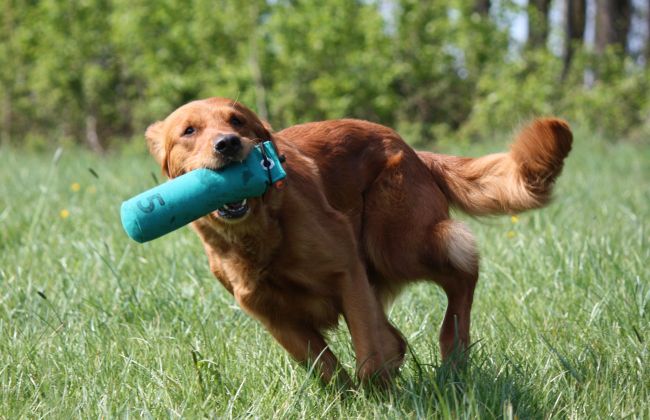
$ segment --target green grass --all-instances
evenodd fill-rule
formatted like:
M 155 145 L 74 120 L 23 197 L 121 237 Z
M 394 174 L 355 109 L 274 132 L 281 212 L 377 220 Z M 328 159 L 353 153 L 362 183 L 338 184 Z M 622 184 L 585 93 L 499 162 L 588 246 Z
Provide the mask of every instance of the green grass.
M 3 162 L 0 171 L 0 417 L 211 417 L 305 418 L 318 417 L 437 417 L 458 418 L 491 417 L 650 418 L 650 268 L 649 226 L 650 214 L 650 149 L 647 145 L 611 144 L 582 132 L 559 182 L 555 203 L 543 210 L 520 215 L 517 224 L 509 218 L 467 219 L 478 238 L 482 256 L 481 275 L 474 306 L 472 331 L 475 342 L 468 370 L 457 375 L 440 366 L 436 336 L 446 303 L 443 294 L 432 284 L 419 284 L 401 296 L 390 315 L 413 349 L 391 393 L 355 392 L 345 396 L 321 385 L 290 360 L 257 323 L 245 315 L 211 275 L 199 241 L 187 227 L 145 246 L 130 241 L 121 230 L 117 212 L 121 200 L 154 184 L 151 173 L 159 173 L 151 159 L 139 153 L 102 159 L 78 150 L 65 150 L 56 165 L 49 156 L 2 149 Z M 345 330 L 332 335 L 333 345 L 350 372 L 355 363 Z M 472 154 L 500 149 L 498 145 L 463 150 Z M 74 182 L 81 184 L 78 192 L 70 190 Z

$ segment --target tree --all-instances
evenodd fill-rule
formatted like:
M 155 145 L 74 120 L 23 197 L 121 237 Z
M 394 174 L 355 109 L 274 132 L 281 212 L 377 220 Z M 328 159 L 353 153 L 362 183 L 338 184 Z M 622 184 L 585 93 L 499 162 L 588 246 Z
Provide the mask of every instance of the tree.
M 11 1 L 4 1 L 2 12 L 3 17 L 1 22 L 0 31 L 1 38 L 8 40 L 0 44 L 0 59 L 5 65 L 0 68 L 0 86 L 3 92 L 0 104 L 1 117 L 0 122 L 1 127 L 0 132 L 0 145 L 9 144 L 11 136 L 12 108 L 12 91 L 13 85 L 12 80 L 11 70 L 17 69 L 15 63 L 10 64 L 8 63 L 14 56 L 11 39 L 15 24 L 13 14 L 13 6 Z
M 125 83 L 122 64 L 111 41 L 111 27 L 109 17 L 114 6 L 110 0 L 91 0 L 84 2 L 61 2 L 57 0 L 43 0 L 35 3 L 33 16 L 22 24 L 30 31 L 33 42 L 33 52 L 35 59 L 29 69 L 30 96 L 35 103 L 35 108 L 31 113 L 34 122 L 47 130 L 46 136 L 51 137 L 53 132 L 59 137 L 82 139 L 96 152 L 103 152 L 110 138 L 128 133 L 130 117 L 123 107 L 128 105 L 129 98 L 122 94 Z
M 397 73 L 393 86 L 400 101 L 397 108 L 398 118 L 403 125 L 407 125 L 406 130 L 419 141 L 430 136 L 429 127 L 437 123 L 447 123 L 451 126 L 457 126 L 469 112 L 467 105 L 460 98 L 471 96 L 469 85 L 459 74 L 460 64 L 457 59 L 462 53 L 455 47 L 454 36 L 456 32 L 448 17 L 448 6 L 442 2 L 431 2 L 420 0 L 401 0 L 395 43 L 395 58 Z
M 423 0 L 401 0 L 399 4 L 397 30 L 393 41 L 395 45 L 395 61 L 397 71 L 393 87 L 399 100 L 396 110 L 398 120 L 405 131 L 415 141 L 430 141 L 439 131 L 456 130 L 470 115 L 481 76 L 492 72 L 495 66 L 502 66 L 507 49 L 507 35 L 498 29 L 490 19 L 476 19 L 475 1 L 452 2 L 434 2 Z
M 584 35 L 586 20 L 586 0 L 567 0 L 565 11 L 565 42 L 563 54 L 563 61 L 562 80 L 565 79 L 569 71 L 575 48 L 584 42 Z
M 267 61 L 263 19 L 269 11 L 267 1 L 259 0 L 243 2 L 232 1 L 196 0 L 186 2 L 175 0 L 163 0 L 156 2 L 140 0 L 112 0 L 115 7 L 111 16 L 112 26 L 112 39 L 129 80 L 128 88 L 132 107 L 132 128 L 137 133 L 142 133 L 148 124 L 163 117 L 178 106 L 195 99 L 212 96 L 230 97 L 256 107 L 260 115 L 264 117 Z
M 475 0 L 474 5 L 474 12 L 475 12 L 484 17 L 490 16 L 489 15 L 491 4 L 491 0 Z
M 613 46 L 618 49 L 619 53 L 625 52 L 627 45 L 627 39 L 630 27 L 631 13 L 631 0 L 597 0 L 596 21 L 596 52 L 601 56 L 609 46 Z
M 268 21 L 269 44 L 271 49 L 267 72 L 271 88 L 269 94 L 269 115 L 274 125 L 284 126 L 298 122 L 331 118 L 352 117 L 381 121 L 388 124 L 392 122 L 396 102 L 390 87 L 394 78 L 395 64 L 390 55 L 391 42 L 385 30 L 385 24 L 376 4 L 364 1 L 334 0 L 326 2 L 315 0 L 280 0 L 274 3 L 273 12 Z
M 647 0 L 646 11 L 646 29 L 645 52 L 645 63 L 647 68 L 650 68 L 650 0 Z
M 550 0 L 529 0 L 528 15 L 528 45 L 533 48 L 545 47 L 548 34 L 548 23 L 550 4 Z
M 25 2 L 6 0 L 0 4 L 0 123 L 0 145 L 9 143 L 25 132 L 23 128 L 33 126 L 32 116 L 33 104 L 29 100 L 29 73 L 33 65 L 35 58 L 33 54 L 34 36 L 33 31 L 24 23 L 30 20 L 34 12 L 35 7 Z

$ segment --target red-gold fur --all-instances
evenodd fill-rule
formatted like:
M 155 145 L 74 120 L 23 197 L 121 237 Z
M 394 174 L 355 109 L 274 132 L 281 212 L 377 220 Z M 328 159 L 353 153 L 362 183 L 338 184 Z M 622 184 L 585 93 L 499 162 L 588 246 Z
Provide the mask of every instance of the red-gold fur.
M 357 375 L 364 381 L 374 374 L 386 379 L 403 361 L 406 344 L 401 334 L 387 319 L 384 309 L 407 283 L 426 278 L 441 286 L 448 296 L 448 306 L 440 332 L 440 344 L 443 357 L 468 346 L 471 304 L 478 275 L 478 258 L 472 234 L 466 226 L 449 218 L 450 204 L 476 215 L 518 212 L 542 206 L 548 202 L 554 182 L 571 147 L 572 137 L 568 124 L 555 118 L 540 119 L 523 129 L 508 152 L 474 159 L 413 151 L 393 129 L 369 122 L 349 119 L 302 124 L 275 133 L 250 110 L 227 99 L 214 98 L 187 104 L 147 130 L 149 148 L 170 178 L 199 167 L 219 168 L 225 164 L 210 148 L 215 136 L 234 133 L 242 137 L 242 159 L 256 141 L 270 139 L 286 158 L 287 181 L 285 189 L 270 189 L 263 197 L 249 200 L 250 212 L 238 222 L 228 222 L 215 213 L 204 217 L 191 224 L 203 242 L 212 272 L 248 313 L 260 321 L 289 353 L 300 362 L 317 361 L 321 377 L 327 382 L 337 373 L 345 381 L 349 380 L 323 338 L 323 332 L 336 326 L 342 314 L 348 325 L 357 359 Z M 182 134 L 189 125 L 198 129 L 189 137 Z M 230 124 L 233 114 L 244 124 Z

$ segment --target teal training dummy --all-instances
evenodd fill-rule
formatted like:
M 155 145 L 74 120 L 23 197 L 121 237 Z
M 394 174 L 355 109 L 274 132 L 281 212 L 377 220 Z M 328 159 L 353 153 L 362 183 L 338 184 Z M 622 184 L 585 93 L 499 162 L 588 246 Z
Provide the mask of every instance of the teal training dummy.
M 281 161 L 271 141 L 266 141 L 252 150 L 242 163 L 232 163 L 219 170 L 201 169 L 194 170 L 138 195 L 122 203 L 121 210 L 121 218 L 124 229 L 131 238 L 140 243 L 150 241 L 175 230 L 230 203 L 234 203 L 248 198 L 262 196 L 270 186 L 286 177 Z

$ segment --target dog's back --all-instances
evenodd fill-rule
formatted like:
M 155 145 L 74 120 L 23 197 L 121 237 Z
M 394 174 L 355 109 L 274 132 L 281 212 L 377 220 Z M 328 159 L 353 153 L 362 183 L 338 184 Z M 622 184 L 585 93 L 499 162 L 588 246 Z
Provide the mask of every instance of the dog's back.
M 472 259 L 470 248 L 471 235 L 460 223 L 446 222 L 444 229 L 441 223 L 449 218 L 449 206 L 453 205 L 473 215 L 513 213 L 541 207 L 549 201 L 554 183 L 571 148 L 572 135 L 565 122 L 555 119 L 539 119 L 523 129 L 513 144 L 509 153 L 499 153 L 477 158 L 468 158 L 413 151 L 395 131 L 380 125 L 364 121 L 346 119 L 303 124 L 277 132 L 277 137 L 296 145 L 301 152 L 313 159 L 319 170 L 327 197 L 331 205 L 348 216 L 356 231 L 360 250 L 364 255 L 371 280 L 385 291 L 384 301 L 400 289 L 402 282 L 428 276 L 431 268 L 442 266 L 454 255 L 461 266 Z M 461 242 L 447 240 L 451 236 L 461 238 Z M 457 251 L 449 253 L 450 246 Z

